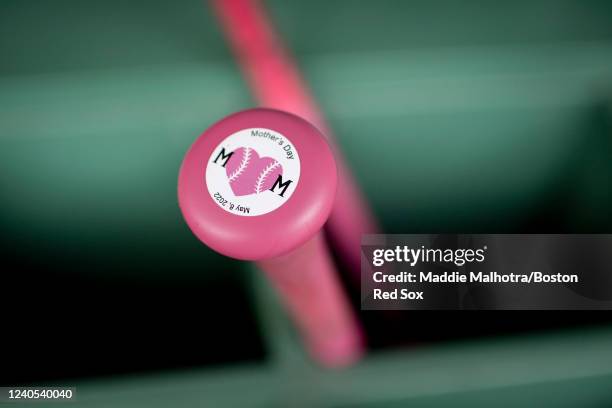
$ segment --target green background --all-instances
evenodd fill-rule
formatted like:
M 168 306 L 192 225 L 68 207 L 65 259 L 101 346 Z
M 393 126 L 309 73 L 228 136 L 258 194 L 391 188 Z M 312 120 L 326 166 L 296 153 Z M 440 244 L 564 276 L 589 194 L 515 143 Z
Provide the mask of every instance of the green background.
M 344 372 L 322 372 L 303 360 L 292 334 L 251 271 L 204 248 L 190 233 L 181 218 L 176 201 L 176 177 L 183 154 L 200 132 L 223 115 L 255 105 L 212 15 L 203 1 L 122 1 L 90 2 L 66 1 L 4 1 L 0 7 L 0 226 L 4 250 L 36 256 L 59 267 L 78 264 L 76 273 L 166 281 L 179 280 L 235 279 L 259 293 L 259 321 L 271 353 L 266 363 L 113 379 L 87 380 L 77 383 L 79 406 L 392 406 L 520 406 L 537 400 L 548 406 L 608 407 L 612 400 L 612 331 L 605 329 L 492 339 L 373 354 L 355 368 Z M 298 1 L 268 1 L 266 5 L 325 113 L 347 159 L 386 232 L 516 232 L 541 215 L 552 212 L 561 230 L 576 232 L 611 232 L 611 217 L 612 9 L 610 1 Z

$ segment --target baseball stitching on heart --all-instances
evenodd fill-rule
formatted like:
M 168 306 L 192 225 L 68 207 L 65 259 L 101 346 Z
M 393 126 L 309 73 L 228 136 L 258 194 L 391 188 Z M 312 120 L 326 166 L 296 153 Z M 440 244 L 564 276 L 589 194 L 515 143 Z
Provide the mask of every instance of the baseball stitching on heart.
M 278 161 L 271 157 L 260 157 L 255 149 L 248 147 L 238 147 L 233 153 L 226 165 L 226 175 L 231 189 L 236 196 L 243 196 L 255 194 L 259 194 L 271 188 L 276 178 L 283 173 L 283 167 Z
M 237 168 L 228 175 L 228 179 L 230 183 L 237 179 L 245 170 L 247 167 L 251 158 L 251 148 L 247 147 L 237 150 L 241 150 L 242 156 L 241 162 Z
M 259 193 L 262 191 L 262 188 L 267 177 L 276 169 L 280 167 L 280 164 L 276 161 L 274 161 L 274 162 L 268 165 L 260 174 L 256 182 L 255 189 L 255 193 Z M 265 190 L 268 188 L 264 188 L 263 190 Z

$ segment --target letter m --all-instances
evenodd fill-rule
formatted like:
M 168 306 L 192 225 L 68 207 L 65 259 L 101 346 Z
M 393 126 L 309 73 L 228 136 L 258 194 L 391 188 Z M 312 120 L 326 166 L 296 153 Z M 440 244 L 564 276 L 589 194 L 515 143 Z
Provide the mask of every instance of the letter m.
M 223 147 L 220 152 L 215 159 L 214 162 L 216 164 L 220 157 L 222 161 L 223 162 L 222 167 L 225 167 L 229 158 L 235 153 L 233 152 L 228 153 L 230 154 L 225 154 L 225 150 Z
M 274 191 L 277 186 L 282 189 L 281 190 L 280 195 L 282 198 L 287 189 L 292 182 L 292 180 L 288 180 L 283 183 L 282 176 L 280 174 L 270 189 L 270 191 L 274 192 Z

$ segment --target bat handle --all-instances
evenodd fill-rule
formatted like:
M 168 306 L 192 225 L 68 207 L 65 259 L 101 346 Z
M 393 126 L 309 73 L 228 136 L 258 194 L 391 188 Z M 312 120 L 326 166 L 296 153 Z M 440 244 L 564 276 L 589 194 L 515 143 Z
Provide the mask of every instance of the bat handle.
M 322 364 L 328 367 L 340 367 L 352 364 L 360 358 L 364 351 L 364 338 L 362 330 L 338 278 L 328 248 L 320 231 L 312 238 L 289 254 L 256 263 L 263 270 L 280 296 L 281 300 L 289 312 L 301 333 L 307 348 L 313 357 Z

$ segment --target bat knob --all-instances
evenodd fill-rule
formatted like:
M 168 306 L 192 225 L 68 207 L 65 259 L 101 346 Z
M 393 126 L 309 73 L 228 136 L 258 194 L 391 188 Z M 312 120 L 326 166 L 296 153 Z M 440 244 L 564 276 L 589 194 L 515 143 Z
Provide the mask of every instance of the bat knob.
M 194 142 L 185 157 L 180 170 L 178 182 L 178 197 L 180 208 L 189 227 L 200 240 L 216 251 L 230 257 L 246 260 L 264 260 L 285 254 L 305 243 L 319 231 L 329 216 L 334 201 L 337 181 L 336 168 L 332 153 L 322 134 L 308 122 L 292 114 L 272 109 L 257 108 L 243 111 L 228 116 L 212 125 Z

